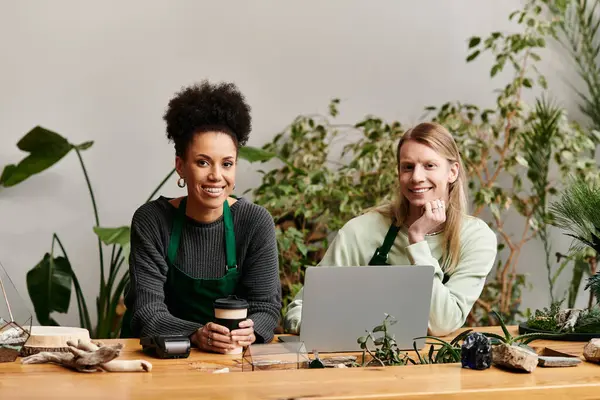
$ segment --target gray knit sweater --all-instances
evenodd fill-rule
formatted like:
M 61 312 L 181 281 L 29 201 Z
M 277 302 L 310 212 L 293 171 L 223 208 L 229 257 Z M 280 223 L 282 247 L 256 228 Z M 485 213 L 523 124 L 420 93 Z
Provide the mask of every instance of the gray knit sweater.
M 189 335 L 203 325 L 180 319 L 170 314 L 164 301 L 165 297 L 164 289 L 168 267 L 166 260 L 171 228 L 177 209 L 169 203 L 169 198 L 162 197 L 141 206 L 134 214 L 131 226 L 131 238 L 130 269 L 131 286 L 126 296 L 126 305 L 133 313 L 131 327 L 134 335 L 139 336 L 162 334 L 180 334 Z M 235 229 L 237 259 L 240 277 L 236 295 L 249 301 L 248 318 L 253 319 L 257 342 L 271 342 L 279 319 L 281 304 L 281 290 L 278 267 L 278 252 L 273 219 L 265 208 L 241 198 L 231 206 Z M 226 273 L 226 255 L 224 239 L 224 222 L 222 217 L 211 223 L 200 223 L 188 217 L 183 230 L 175 263 L 180 270 L 195 278 L 211 279 L 220 278 Z

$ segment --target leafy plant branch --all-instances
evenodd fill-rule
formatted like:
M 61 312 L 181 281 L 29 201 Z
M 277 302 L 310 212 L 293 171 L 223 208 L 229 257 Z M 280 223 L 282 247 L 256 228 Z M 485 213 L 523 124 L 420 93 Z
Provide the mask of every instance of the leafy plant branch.
M 64 246 L 56 233 L 53 234 L 50 253 L 46 253 L 40 262 L 27 273 L 27 287 L 39 323 L 43 325 L 58 325 L 51 315 L 53 312 L 66 313 L 70 303 L 72 286 L 75 290 L 80 326 L 89 330 L 92 337 L 99 338 L 112 338 L 118 335 L 120 328 L 120 316 L 117 311 L 124 289 L 128 282 L 128 274 L 121 274 L 122 266 L 126 264 L 129 253 L 129 227 L 106 228 L 101 226 L 95 195 L 91 181 L 82 153 L 93 145 L 92 141 L 74 145 L 57 133 L 38 126 L 29 131 L 17 144 L 18 148 L 30 154 L 16 165 L 10 164 L 5 166 L 0 177 L 0 184 L 6 187 L 14 186 L 54 165 L 71 151 L 75 152 L 82 170 L 91 201 L 94 218 L 94 231 L 97 236 L 100 282 L 98 295 L 96 299 L 97 321 L 95 325 L 90 321 L 89 310 L 78 279 Z M 106 268 L 103 251 L 103 245 L 112 246 L 108 274 Z M 154 196 L 173 174 L 173 169 L 152 193 L 147 201 L 151 200 Z M 55 256 L 54 250 L 56 242 L 61 250 L 63 256 Z
M 471 322 L 484 318 L 496 303 L 502 315 L 512 321 L 518 311 L 521 288 L 515 286 L 524 281 L 517 268 L 523 246 L 541 233 L 545 242 L 547 270 L 550 266 L 550 249 L 546 227 L 551 217 L 544 211 L 547 197 L 556 193 L 555 185 L 560 186 L 548 178 L 549 160 L 557 162 L 562 177 L 582 173 L 588 176 L 597 175 L 597 169 L 592 159 L 580 156 L 593 148 L 593 140 L 575 124 L 569 122 L 563 110 L 542 100 L 537 102 L 533 111 L 523 100 L 525 90 L 537 87 L 547 89 L 546 79 L 535 65 L 541 59 L 537 51 L 545 46 L 547 37 L 555 37 L 559 21 L 545 18 L 547 7 L 544 1 L 527 1 L 523 10 L 514 11 L 509 18 L 524 27 L 521 33 L 492 32 L 487 38 L 473 37 L 469 40 L 470 53 L 466 62 L 471 62 L 485 52 L 491 53 L 496 61 L 489 70 L 492 78 L 510 66 L 514 77 L 498 92 L 495 109 L 483 109 L 471 104 L 447 103 L 439 107 L 428 107 L 429 112 L 434 112 L 434 119 L 448 127 L 456 136 L 466 166 L 475 207 L 474 216 L 480 216 L 487 210 L 491 215 L 491 224 L 501 237 L 500 251 L 506 248 L 508 254 L 496 269 L 495 282 L 489 283 L 469 318 Z M 523 217 L 524 224 L 519 236 L 513 237 L 506 230 L 504 224 L 507 214 L 514 210 Z M 531 137 L 548 138 L 545 147 L 540 148 L 530 141 Z M 532 190 L 524 190 L 522 178 L 525 172 L 532 185 Z M 512 187 L 502 188 L 500 180 L 512 179 Z M 567 159 L 575 154 L 579 158 L 576 164 Z M 538 167 L 544 168 L 544 173 L 534 173 Z M 477 311 L 483 304 L 485 313 Z

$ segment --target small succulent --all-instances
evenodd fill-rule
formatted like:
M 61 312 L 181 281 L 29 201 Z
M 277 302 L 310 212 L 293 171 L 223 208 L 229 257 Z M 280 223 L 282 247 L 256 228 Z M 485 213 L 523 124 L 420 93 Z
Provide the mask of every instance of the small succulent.
M 492 333 L 482 332 L 492 341 L 492 345 L 496 345 L 502 343 L 509 345 L 515 345 L 527 348 L 529 343 L 535 340 L 553 338 L 558 338 L 563 336 L 563 334 L 557 333 L 530 333 L 514 336 L 510 334 L 500 314 L 493 309 L 492 312 L 499 322 L 503 332 L 504 336 Z

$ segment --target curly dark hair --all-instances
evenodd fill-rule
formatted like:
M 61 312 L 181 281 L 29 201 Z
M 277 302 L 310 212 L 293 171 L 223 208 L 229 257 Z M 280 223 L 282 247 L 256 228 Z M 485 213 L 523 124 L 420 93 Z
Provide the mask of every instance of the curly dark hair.
M 183 157 L 195 134 L 210 131 L 215 131 L 225 133 L 231 136 L 238 148 L 247 142 L 251 128 L 250 106 L 246 102 L 245 98 L 234 83 L 224 83 L 212 84 L 205 80 L 200 83 L 184 88 L 169 101 L 167 110 L 163 118 L 166 122 L 167 137 L 174 142 L 176 155 Z

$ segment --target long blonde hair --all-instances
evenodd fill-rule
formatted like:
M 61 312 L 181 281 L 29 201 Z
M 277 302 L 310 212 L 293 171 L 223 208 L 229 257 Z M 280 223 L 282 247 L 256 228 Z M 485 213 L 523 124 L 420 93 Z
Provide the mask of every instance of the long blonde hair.
M 467 213 L 466 172 L 457 145 L 449 131 L 440 124 L 427 122 L 419 124 L 405 132 L 397 145 L 397 161 L 399 166 L 400 149 L 404 143 L 410 140 L 426 145 L 448 160 L 449 163 L 458 163 L 459 167 L 458 176 L 454 182 L 449 184 L 448 204 L 446 205 L 447 215 L 442 244 L 443 256 L 442 269 L 447 273 L 452 273 L 457 264 L 460 253 L 460 234 L 463 216 Z M 397 226 L 402 226 L 408 214 L 409 204 L 398 186 L 395 197 L 393 201 L 373 209 L 392 220 Z

